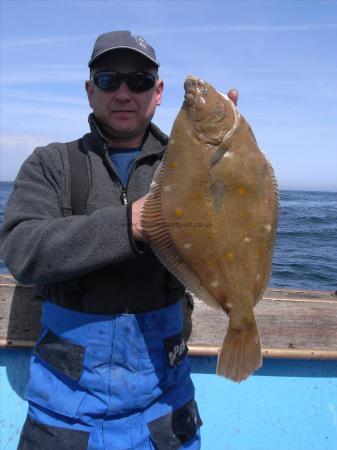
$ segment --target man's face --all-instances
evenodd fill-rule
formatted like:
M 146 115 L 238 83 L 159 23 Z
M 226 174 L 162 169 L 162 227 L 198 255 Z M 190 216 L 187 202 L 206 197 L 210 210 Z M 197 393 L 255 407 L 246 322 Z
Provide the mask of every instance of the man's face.
M 118 90 L 111 92 L 104 91 L 99 88 L 91 81 L 86 81 L 86 89 L 90 106 L 93 110 L 95 116 L 98 121 L 111 140 L 115 139 L 123 144 L 124 140 L 126 145 L 131 141 L 137 140 L 141 141 L 145 131 L 155 112 L 156 106 L 160 105 L 163 91 L 163 82 L 160 80 L 156 80 L 155 86 L 148 91 L 140 93 L 132 92 L 123 81 Z M 113 52 L 102 59 L 92 71 L 92 74 L 98 71 L 114 71 L 122 73 L 141 71 L 149 72 L 156 75 L 156 70 L 147 60 L 140 55 L 134 52 L 126 50 Z

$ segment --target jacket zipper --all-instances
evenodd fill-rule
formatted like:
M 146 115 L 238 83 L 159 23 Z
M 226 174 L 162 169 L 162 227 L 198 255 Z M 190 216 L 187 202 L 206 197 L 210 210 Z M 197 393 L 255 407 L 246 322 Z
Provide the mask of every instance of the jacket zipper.
M 126 189 L 120 179 L 113 167 L 110 159 L 108 156 L 108 145 L 105 141 L 104 146 L 104 158 L 108 166 L 111 175 L 112 173 L 114 177 L 115 177 L 119 185 L 120 189 L 120 200 L 123 206 L 128 204 Z
M 127 205 L 128 204 L 126 192 L 125 188 L 123 186 L 122 191 L 120 197 L 121 201 L 123 205 Z
M 133 172 L 135 168 L 140 160 L 144 159 L 145 158 L 140 158 L 139 160 L 133 161 L 129 175 L 127 181 L 126 186 L 122 185 L 122 189 L 121 198 L 123 204 L 126 205 L 128 204 L 127 195 L 127 191 L 130 179 Z
M 126 186 L 124 186 L 115 170 L 114 169 L 108 156 L 108 145 L 105 141 L 104 146 L 104 156 L 109 168 L 110 172 L 114 175 L 117 180 L 120 187 L 120 200 L 123 206 L 128 204 L 127 193 L 127 191 L 129 184 L 130 179 L 133 172 L 136 167 L 137 167 L 138 163 L 144 159 L 151 155 L 147 155 L 143 157 L 142 157 L 133 162 L 130 173 L 127 180 Z
M 141 157 L 140 158 L 135 160 L 132 165 L 127 181 L 126 186 L 124 190 L 126 196 L 126 194 L 129 184 L 130 179 L 133 172 L 136 167 L 138 166 L 139 162 L 145 160 L 146 158 L 152 156 L 150 155 L 146 155 Z M 161 158 L 164 153 L 164 150 L 161 155 Z
M 134 169 L 138 164 L 141 160 L 145 159 L 148 155 L 145 156 L 140 158 L 136 161 L 134 161 L 125 187 L 124 186 L 120 179 L 118 175 L 115 171 L 113 167 L 110 159 L 108 156 L 108 144 L 105 139 L 105 138 L 101 132 L 94 119 L 91 123 L 95 128 L 97 132 L 102 139 L 104 143 L 104 150 L 103 152 L 105 160 L 108 165 L 110 172 L 114 175 L 117 180 L 120 187 L 120 200 L 123 206 L 128 204 L 127 195 L 127 190 L 129 183 L 130 178 L 132 173 Z M 165 150 L 163 150 L 161 156 L 164 154 Z

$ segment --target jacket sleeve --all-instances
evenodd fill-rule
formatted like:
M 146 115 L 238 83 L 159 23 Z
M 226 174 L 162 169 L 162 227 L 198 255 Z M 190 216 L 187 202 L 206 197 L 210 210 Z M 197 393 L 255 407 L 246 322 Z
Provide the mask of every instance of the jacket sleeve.
M 9 270 L 20 283 L 46 283 L 63 281 L 76 278 L 107 265 L 132 257 L 137 253 L 137 247 L 130 241 L 128 217 L 126 206 L 110 207 L 104 207 L 87 216 L 73 216 L 63 217 L 61 208 L 59 174 L 60 170 L 51 171 L 40 161 L 38 149 L 26 160 L 21 168 L 14 185 L 14 189 L 8 201 L 0 234 L 0 250 L 1 256 L 5 261 Z

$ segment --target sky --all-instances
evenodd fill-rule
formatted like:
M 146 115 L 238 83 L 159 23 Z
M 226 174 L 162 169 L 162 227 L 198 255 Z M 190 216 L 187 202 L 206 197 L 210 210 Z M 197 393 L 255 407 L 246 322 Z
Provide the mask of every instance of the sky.
M 88 132 L 87 116 L 90 112 L 83 81 L 88 77 L 88 63 L 96 37 L 101 33 L 113 30 L 130 30 L 133 34 L 142 36 L 155 48 L 160 64 L 160 75 L 165 83 L 164 99 L 154 118 L 154 122 L 168 134 L 183 101 L 183 85 L 185 77 L 190 74 L 204 79 L 223 93 L 234 87 L 239 90 L 239 110 L 251 126 L 260 147 L 272 163 L 280 189 L 337 191 L 337 1 L 163 1 L 29 1 L 0 0 L 1 15 L 0 162 L 0 181 L 13 181 L 21 165 L 35 147 L 54 142 L 63 142 L 75 139 Z

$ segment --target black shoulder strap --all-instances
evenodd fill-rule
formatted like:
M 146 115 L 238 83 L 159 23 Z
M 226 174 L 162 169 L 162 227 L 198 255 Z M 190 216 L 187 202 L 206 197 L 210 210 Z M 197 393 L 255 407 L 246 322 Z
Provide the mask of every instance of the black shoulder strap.
M 71 190 L 72 212 L 73 215 L 85 215 L 87 202 L 89 194 L 89 179 L 88 172 L 87 157 L 82 148 L 82 141 L 80 139 L 66 143 L 67 147 L 70 166 L 71 180 Z

